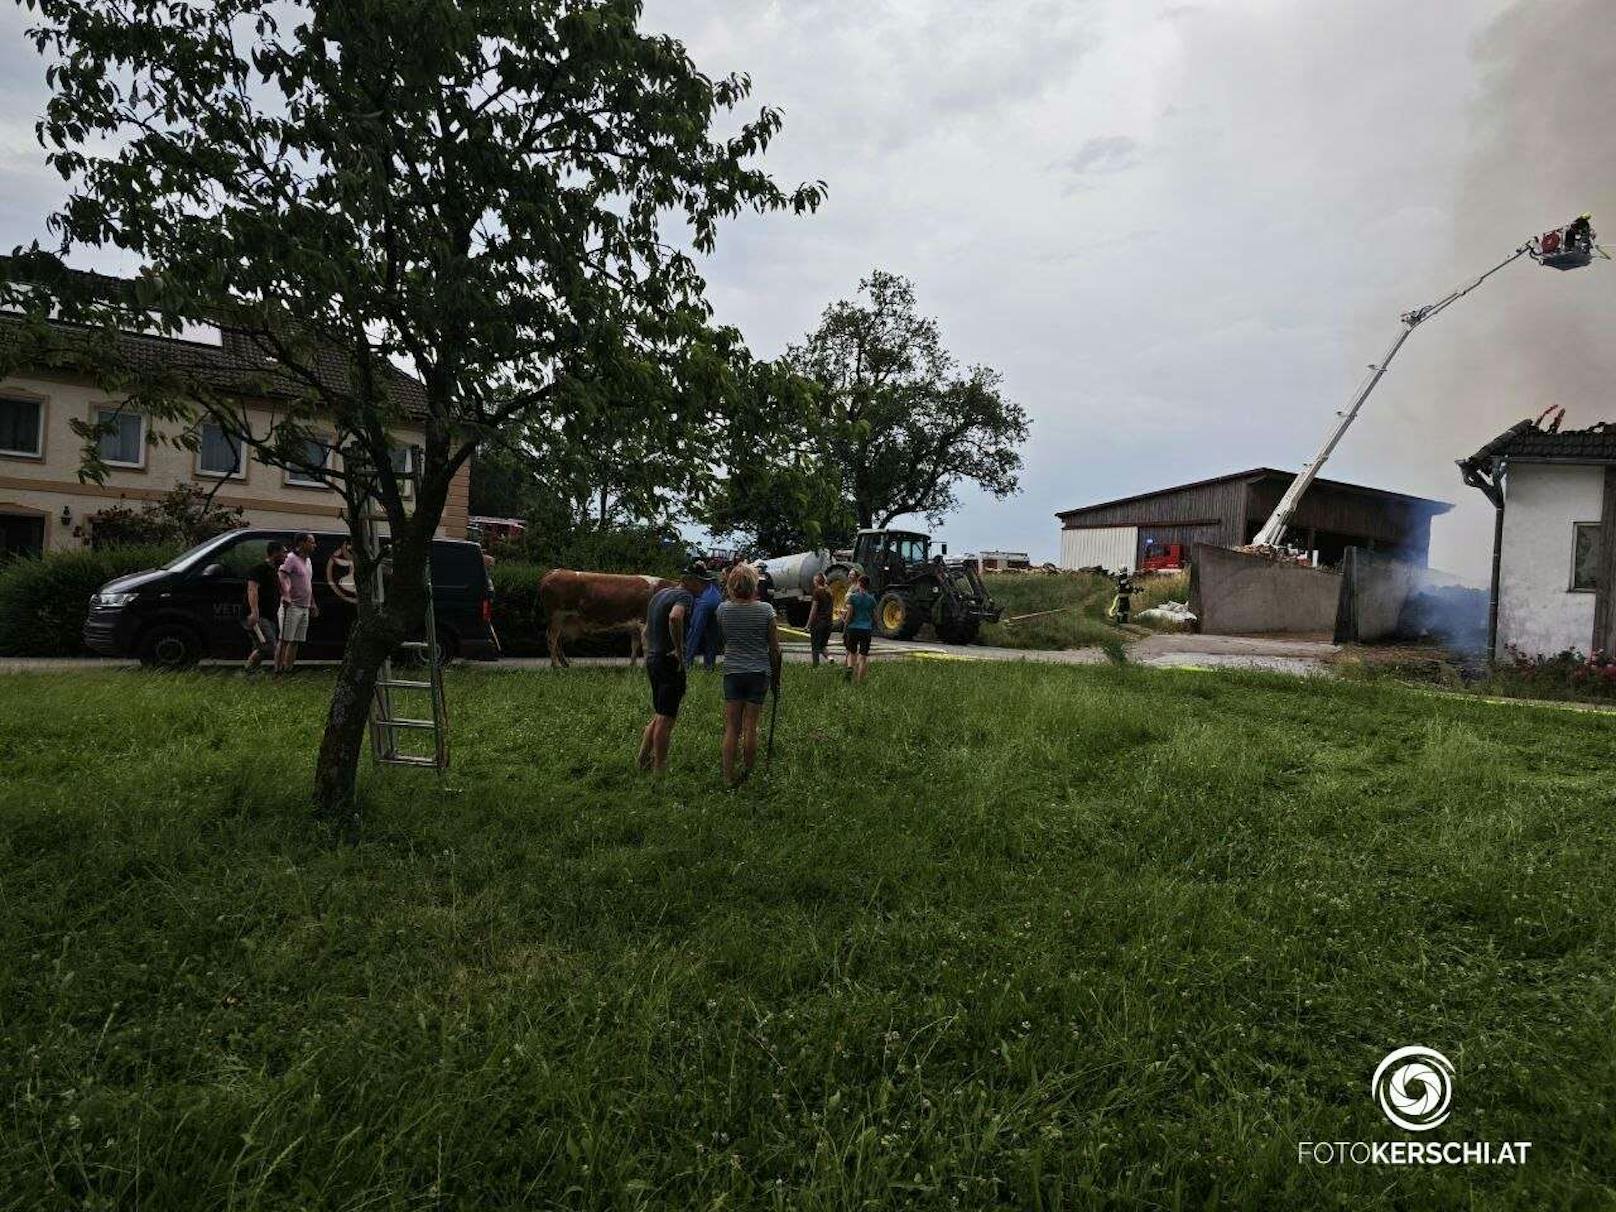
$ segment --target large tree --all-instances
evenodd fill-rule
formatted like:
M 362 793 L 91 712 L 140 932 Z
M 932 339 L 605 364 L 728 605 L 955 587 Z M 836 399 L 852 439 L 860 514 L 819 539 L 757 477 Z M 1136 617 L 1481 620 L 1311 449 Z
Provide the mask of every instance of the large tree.
M 962 367 L 944 347 L 936 320 L 918 314 L 912 282 L 900 276 L 876 270 L 859 284 L 860 298 L 834 303 L 823 312 L 819 328 L 786 354 L 786 363 L 818 387 L 817 423 L 810 437 L 823 460 L 841 476 L 843 492 L 860 527 L 885 526 L 900 515 L 921 514 L 937 525 L 958 505 L 956 487 L 967 482 L 998 498 L 1015 493 L 1029 424 L 1024 409 L 1002 395 L 1000 373 L 983 366 Z
M 312 435 L 335 431 L 339 470 L 325 472 L 353 517 L 374 500 L 393 536 L 385 606 L 363 601 L 333 692 L 315 771 L 315 807 L 332 819 L 356 821 L 356 770 L 378 668 L 424 610 L 424 568 L 452 477 L 486 438 L 535 421 L 564 433 L 572 409 L 589 409 L 591 379 L 679 385 L 614 404 L 616 421 L 666 434 L 720 401 L 701 278 L 668 221 L 682 222 L 690 249 L 710 251 L 721 219 L 743 209 L 814 208 L 823 185 L 783 190 L 754 165 L 781 124 L 768 107 L 719 137 L 713 121 L 748 97 L 747 77 L 701 75 L 678 42 L 639 30 L 639 0 L 22 0 L 40 15 L 34 34 L 52 92 L 38 135 L 72 194 L 48 225 L 58 240 L 50 254 L 21 257 L 31 289 L 5 288 L 7 303 L 29 309 L 37 337 L 47 313 L 89 324 L 83 355 L 115 387 L 158 416 L 213 415 L 265 460 L 298 469 Z M 229 383 L 173 365 L 156 371 L 120 360 L 117 342 L 88 339 L 135 325 L 177 334 L 188 322 L 226 325 L 260 354 L 259 372 Z M 132 292 L 80 291 L 83 279 L 53 272 L 51 257 L 111 245 L 136 255 L 146 266 Z M 392 434 L 409 426 L 424 432 L 418 492 L 407 494 L 396 469 Z M 280 417 L 270 430 L 254 429 L 243 402 L 270 376 L 280 394 Z M 418 382 L 401 385 L 397 365 L 409 366 Z M 687 412 L 663 415 L 669 398 Z
M 745 365 L 731 392 L 730 423 L 711 453 L 722 468 L 722 477 L 702 499 L 694 515 L 718 537 L 734 539 L 749 550 L 772 555 L 850 542 L 854 529 L 853 517 L 842 493 L 842 476 L 825 454 L 821 441 L 824 431 L 816 386 L 781 361 Z

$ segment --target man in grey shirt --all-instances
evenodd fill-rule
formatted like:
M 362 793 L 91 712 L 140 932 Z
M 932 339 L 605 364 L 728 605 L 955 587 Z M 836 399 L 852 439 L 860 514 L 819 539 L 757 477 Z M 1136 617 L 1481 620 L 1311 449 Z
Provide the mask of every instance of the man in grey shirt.
M 678 584 L 658 590 L 650 599 L 645 636 L 646 668 L 651 690 L 653 717 L 643 731 L 638 757 L 638 766 L 660 773 L 666 769 L 669 744 L 687 682 L 683 657 L 685 624 L 693 608 L 694 595 L 702 591 L 708 579 L 707 567 L 699 561 L 693 561 L 684 569 Z
M 725 650 L 723 689 L 725 727 L 722 748 L 722 767 L 725 786 L 736 787 L 750 774 L 756 759 L 758 721 L 771 684 L 778 691 L 781 662 L 781 652 L 776 614 L 773 606 L 758 599 L 758 577 L 755 568 L 741 563 L 729 575 L 729 600 L 718 606 L 717 619 Z M 743 767 L 738 777 L 735 771 L 737 745 L 742 749 Z

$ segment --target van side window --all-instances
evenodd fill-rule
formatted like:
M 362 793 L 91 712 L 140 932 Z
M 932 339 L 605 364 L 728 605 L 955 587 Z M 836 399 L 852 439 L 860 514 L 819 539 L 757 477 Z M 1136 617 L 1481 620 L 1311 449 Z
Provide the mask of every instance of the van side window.
M 270 539 L 266 537 L 245 538 L 216 553 L 214 561 L 222 565 L 231 577 L 244 578 L 253 567 L 265 559 L 267 545 Z

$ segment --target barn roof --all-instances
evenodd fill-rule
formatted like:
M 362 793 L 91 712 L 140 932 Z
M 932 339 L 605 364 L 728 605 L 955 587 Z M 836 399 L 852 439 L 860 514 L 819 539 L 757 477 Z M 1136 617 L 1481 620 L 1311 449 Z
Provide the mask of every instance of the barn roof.
M 1055 516 L 1064 519 L 1098 509 L 1158 498 L 1188 490 L 1237 481 L 1256 482 L 1271 479 L 1293 480 L 1297 473 L 1268 467 L 1258 467 L 1123 497 L 1057 512 Z M 1432 515 L 1444 513 L 1454 508 L 1451 503 L 1376 488 L 1323 478 L 1318 478 L 1312 487 L 1321 487 L 1343 492 L 1373 497 L 1381 500 L 1398 502 L 1422 509 Z

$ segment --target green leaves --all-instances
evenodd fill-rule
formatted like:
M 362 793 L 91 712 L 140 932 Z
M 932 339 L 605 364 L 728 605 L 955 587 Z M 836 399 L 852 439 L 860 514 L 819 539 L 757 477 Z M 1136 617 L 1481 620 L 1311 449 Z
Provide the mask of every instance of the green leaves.
M 1002 395 L 1002 375 L 988 367 L 961 368 L 944 346 L 936 320 L 918 314 L 911 281 L 877 269 L 859 284 L 863 300 L 837 302 L 825 310 L 819 328 L 787 353 L 786 363 L 817 386 L 818 397 L 817 454 L 838 476 L 861 526 L 885 525 L 902 514 L 923 514 L 936 524 L 957 506 L 956 485 L 967 481 L 1000 498 L 1018 491 L 1020 448 L 1030 432 L 1025 410 Z

